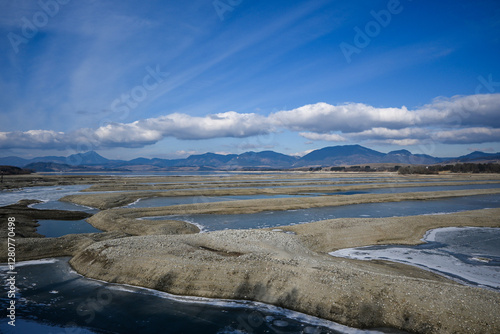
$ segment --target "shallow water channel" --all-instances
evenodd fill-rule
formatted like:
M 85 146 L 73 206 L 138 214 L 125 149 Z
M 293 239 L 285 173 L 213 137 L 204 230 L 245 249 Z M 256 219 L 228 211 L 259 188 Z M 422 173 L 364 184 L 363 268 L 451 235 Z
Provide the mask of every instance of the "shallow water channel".
M 395 332 L 382 330 L 378 331 L 360 330 L 344 326 L 300 313 L 260 303 L 176 296 L 153 290 L 87 279 L 73 271 L 68 264 L 68 257 L 19 263 L 17 269 L 18 284 L 16 316 L 16 328 L 7 324 L 7 318 L 0 319 L 0 332 L 5 333 L 158 333 L 236 334 L 243 333 L 290 333 L 333 334 L 337 333 L 356 334 Z M 5 294 L 0 297 L 0 308 L 6 308 L 8 301 Z M 6 266 L 0 266 L 0 276 L 5 279 L 7 270 Z
M 440 214 L 471 210 L 500 207 L 500 195 L 481 195 L 440 199 L 424 201 L 410 201 L 375 203 L 368 203 L 340 206 L 281 211 L 271 211 L 249 214 L 240 214 L 218 215 L 209 214 L 189 215 L 174 215 L 144 218 L 142 219 L 169 219 L 186 221 L 202 227 L 203 231 L 211 231 L 229 229 L 245 229 L 275 227 L 305 223 L 329 219 L 340 218 L 372 217 L 373 218 L 430 214 Z
M 8 325 L 7 318 L 0 319 L 0 333 L 128 333 L 151 332 L 186 333 L 307 333 L 311 334 L 350 333 L 375 333 L 347 327 L 331 322 L 283 309 L 263 304 L 240 301 L 214 300 L 174 296 L 152 290 L 91 280 L 81 276 L 71 270 L 66 257 L 17 264 L 17 320 L 15 329 Z M 361 249 L 343 250 L 333 255 L 368 259 L 377 258 L 417 265 L 443 274 L 470 284 L 500 289 L 499 269 L 500 263 L 500 229 L 463 229 L 436 230 L 426 236 L 426 244 L 414 247 L 390 246 L 366 247 Z M 426 201 L 409 201 L 352 205 L 344 206 L 268 212 L 244 215 L 188 215 L 157 217 L 156 219 L 172 219 L 189 221 L 203 227 L 204 231 L 257 228 L 289 225 L 343 217 L 383 217 L 446 213 L 479 209 L 500 207 L 500 195 L 479 195 Z M 41 209 L 79 210 L 93 213 L 97 210 L 57 201 L 63 196 L 77 193 L 89 186 L 58 186 L 54 187 L 40 187 L 0 193 L 0 205 L 12 204 L 21 199 L 39 199 L 45 202 L 32 206 Z M 168 197 L 145 199 L 128 207 L 148 207 L 244 199 L 288 197 L 301 195 L 257 195 L 253 196 L 193 197 Z M 84 221 L 53 221 L 40 221 L 38 232 L 49 237 L 73 233 L 84 233 L 94 228 Z M 362 193 L 419 191 L 493 188 L 497 185 L 445 186 L 435 190 L 430 187 L 412 187 L 363 190 Z M 0 307 L 6 308 L 8 301 L 4 292 L 0 297 Z M 5 283 L 7 270 L 6 266 L 0 266 L 0 275 Z M 388 330 L 379 330 L 388 333 L 402 333 Z

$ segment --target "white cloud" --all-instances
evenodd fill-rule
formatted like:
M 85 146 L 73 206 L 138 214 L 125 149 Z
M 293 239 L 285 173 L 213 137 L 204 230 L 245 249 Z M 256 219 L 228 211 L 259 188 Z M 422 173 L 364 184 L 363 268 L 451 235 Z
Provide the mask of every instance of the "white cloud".
M 167 137 L 171 137 L 184 140 L 198 140 L 216 138 L 244 138 L 275 133 L 284 129 L 299 132 L 300 136 L 315 141 L 319 140 L 337 142 L 354 141 L 365 141 L 403 145 L 414 145 L 427 140 L 432 140 L 437 143 L 460 144 L 490 142 L 500 142 L 500 94 L 456 96 L 450 98 L 439 98 L 428 104 L 411 111 L 405 107 L 397 108 L 378 108 L 364 104 L 352 103 L 334 106 L 324 103 L 313 104 L 290 110 L 280 111 L 266 116 L 253 113 L 240 113 L 232 111 L 199 117 L 180 113 L 167 114 L 159 117 L 140 120 L 130 123 L 111 123 L 96 129 L 83 128 L 69 133 L 57 132 L 49 130 L 33 130 L 22 132 L 0 132 L 0 148 L 25 148 L 66 149 L 78 146 L 90 149 L 102 147 L 141 147 L 153 144 Z
M 500 129 L 496 129 L 484 127 L 475 127 L 471 128 L 459 129 L 454 130 L 442 131 L 437 132 L 433 135 L 433 139 L 438 142 L 449 144 L 466 144 L 473 143 L 496 142 L 500 142 Z
M 160 132 L 165 137 L 175 137 L 179 139 L 204 139 L 226 137 L 233 137 L 240 138 L 253 136 L 263 134 L 267 134 L 273 131 L 266 117 L 251 113 L 246 113 L 242 114 L 232 111 L 228 112 L 220 113 L 203 117 L 195 117 L 184 114 L 176 113 L 151 119 L 136 122 L 139 127 L 145 129 L 153 129 Z
M 326 103 L 316 103 L 291 110 L 278 112 L 270 115 L 270 120 L 276 124 L 297 131 L 307 131 L 321 133 L 326 133 L 335 131 L 350 132 L 356 132 L 361 131 L 375 127 L 383 127 L 400 128 L 412 125 L 418 122 L 417 115 L 409 110 L 405 107 L 399 108 L 377 108 L 361 103 L 352 103 L 334 106 Z
M 302 132 L 298 134 L 306 139 L 315 140 L 329 141 L 338 142 L 342 142 L 347 140 L 347 139 L 337 134 L 325 134 L 306 132 Z
M 413 139 L 407 138 L 405 139 L 395 139 L 375 140 L 371 141 L 373 142 L 383 144 L 388 144 L 392 145 L 405 146 L 418 145 L 423 143 L 421 139 Z
M 476 94 L 478 95 L 460 96 L 454 96 L 450 98 L 436 98 L 433 102 L 414 111 L 419 114 L 420 121 L 417 125 L 436 125 L 434 124 L 457 126 L 463 125 L 472 126 L 487 126 L 500 127 L 500 117 L 498 117 L 500 112 L 500 94 Z
M 55 147 L 59 148 L 65 143 L 65 134 L 61 132 L 57 132 L 49 130 L 30 130 L 25 132 L 16 131 L 14 132 L 0 132 L 0 148 L 51 148 Z
M 200 154 L 200 152 L 192 150 L 188 151 L 184 150 L 179 150 L 173 153 L 173 155 L 177 158 L 187 158 L 189 156 L 197 154 Z
M 291 110 L 277 112 L 268 117 L 277 125 L 297 131 L 308 131 L 318 133 L 329 133 L 335 131 L 340 131 L 344 133 L 359 132 L 376 128 L 399 129 L 416 126 L 460 126 L 467 125 L 500 127 L 500 94 L 480 94 L 468 96 L 455 96 L 451 98 L 437 98 L 431 103 L 411 111 L 404 106 L 397 108 L 379 108 L 360 103 L 351 103 L 340 105 L 332 105 L 325 103 L 312 104 Z
M 367 130 L 357 133 L 353 133 L 349 134 L 349 138 L 354 139 L 394 139 L 417 138 L 421 139 L 429 136 L 429 130 L 422 128 L 414 128 L 392 129 L 385 128 L 378 127 Z
M 174 137 L 178 139 L 193 140 L 227 137 L 241 138 L 270 133 L 274 130 L 265 117 L 255 114 L 240 114 L 233 111 L 202 117 L 196 117 L 176 113 L 164 116 L 137 121 L 130 123 L 113 123 L 94 129 L 80 129 L 74 132 L 66 133 L 43 130 L 32 130 L 24 132 L 0 132 L 0 147 L 7 148 L 42 148 L 65 149 L 76 146 L 83 146 L 88 149 L 94 149 L 98 147 L 141 147 L 153 144 L 166 137 Z

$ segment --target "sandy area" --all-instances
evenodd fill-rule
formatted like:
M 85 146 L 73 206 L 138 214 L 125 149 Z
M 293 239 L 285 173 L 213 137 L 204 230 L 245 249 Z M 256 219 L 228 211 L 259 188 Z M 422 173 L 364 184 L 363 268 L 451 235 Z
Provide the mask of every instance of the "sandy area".
M 448 226 L 477 226 L 500 227 L 500 209 L 487 209 L 443 215 L 366 219 L 337 219 L 281 228 L 284 232 L 267 230 L 232 230 L 190 235 L 154 235 L 130 236 L 119 232 L 73 235 L 56 238 L 28 238 L 19 240 L 17 247 L 20 260 L 59 256 L 74 256 L 70 263 L 81 274 L 98 279 L 147 287 L 176 294 L 217 298 L 249 299 L 273 304 L 349 325 L 364 328 L 386 326 L 418 333 L 492 333 L 500 331 L 500 293 L 486 289 L 464 286 L 427 271 L 401 264 L 378 261 L 360 261 L 337 258 L 325 254 L 335 249 L 381 243 L 418 243 L 427 229 Z
M 172 227 L 178 234 L 182 229 L 183 233 L 194 233 L 198 231 L 193 229 L 193 225 L 179 221 L 138 220 L 137 218 L 173 215 L 192 214 L 247 214 L 265 211 L 278 211 L 319 207 L 326 207 L 365 203 L 394 202 L 408 200 L 423 200 L 485 194 L 500 194 L 500 189 L 479 189 L 473 190 L 389 194 L 374 194 L 342 195 L 288 198 L 264 199 L 192 204 L 150 208 L 135 208 L 131 209 L 123 208 L 111 209 L 102 211 L 89 218 L 88 222 L 98 229 L 106 231 L 119 231 L 133 235 L 150 234 L 174 234 L 167 231 Z M 166 233 L 159 233 L 158 229 L 165 229 Z M 90 199 L 92 195 L 88 195 Z
M 339 249 L 374 244 L 417 244 L 428 229 L 449 226 L 473 226 L 500 227 L 500 209 L 477 210 L 452 214 L 386 218 L 360 218 L 336 219 L 286 227 L 280 227 L 281 231 L 263 230 L 230 230 L 198 234 L 199 229 L 188 223 L 176 221 L 149 221 L 136 218 L 162 215 L 207 213 L 214 214 L 246 213 L 316 207 L 409 200 L 419 200 L 480 194 L 499 194 L 500 189 L 428 192 L 393 194 L 372 194 L 324 196 L 223 202 L 140 209 L 111 209 L 100 212 L 89 219 L 92 224 L 106 233 L 70 235 L 57 238 L 21 238 L 16 241 L 17 261 L 60 256 L 72 256 L 71 264 L 80 274 L 107 281 L 142 286 L 181 295 L 255 300 L 280 306 L 359 328 L 391 327 L 417 333 L 500 333 L 500 292 L 465 286 L 428 271 L 401 264 L 381 261 L 360 261 L 336 258 L 326 253 Z M 489 175 L 476 178 L 477 182 L 491 179 Z M 1 253 L 0 261 L 5 261 L 5 254 Z M 94 194 L 86 194 L 86 198 L 91 199 Z M 5 238 L 0 244 L 5 249 Z M 432 177 L 419 180 L 437 180 Z M 247 179 L 258 177 L 250 174 Z
M 417 333 L 491 333 L 500 331 L 500 294 L 489 290 L 464 286 L 426 271 L 399 264 L 376 261 L 367 262 L 341 259 L 326 255 L 326 251 L 375 243 L 400 242 L 417 243 L 427 229 L 444 226 L 500 226 L 500 210 L 496 209 L 435 216 L 416 216 L 411 218 L 339 219 L 285 228 L 298 234 L 259 230 L 232 230 L 190 235 L 141 236 L 98 242 L 77 253 L 70 263 L 79 272 L 87 276 L 113 282 L 137 285 L 181 295 L 191 295 L 216 298 L 249 299 L 273 304 L 357 327 L 393 327 Z M 336 233 L 345 229 L 352 233 L 360 233 L 358 237 L 346 238 L 347 233 Z M 418 225 L 407 229 L 405 225 Z
M 500 181 L 491 181 L 453 182 L 431 182 L 423 183 L 419 182 L 411 183 L 400 183 L 390 182 L 382 184 L 369 184 L 345 186 L 319 186 L 296 187 L 274 188 L 268 188 L 270 185 L 265 188 L 236 188 L 236 186 L 242 186 L 242 183 L 231 184 L 235 188 L 225 189 L 219 189 L 215 188 L 209 189 L 184 190 L 152 191 L 142 191 L 120 192 L 89 194 L 82 193 L 63 197 L 61 201 L 98 208 L 102 210 L 112 208 L 123 206 L 134 202 L 139 199 L 144 199 L 158 197 L 210 196 L 232 196 L 255 195 L 292 195 L 314 193 L 327 193 L 345 191 L 367 190 L 371 189 L 417 187 L 428 186 L 450 186 L 482 184 L 498 184 Z M 224 183 L 223 188 L 228 187 Z M 181 185 L 175 185 L 179 187 L 184 187 Z M 290 184 L 296 185 L 295 182 Z

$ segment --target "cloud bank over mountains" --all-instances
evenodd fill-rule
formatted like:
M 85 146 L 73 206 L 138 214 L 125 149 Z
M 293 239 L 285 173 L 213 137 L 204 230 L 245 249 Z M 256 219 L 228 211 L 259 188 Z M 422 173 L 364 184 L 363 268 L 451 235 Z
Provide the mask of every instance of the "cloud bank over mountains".
M 231 111 L 198 117 L 180 113 L 173 113 L 153 118 L 144 119 L 129 123 L 107 123 L 95 129 L 84 128 L 71 132 L 60 132 L 36 129 L 27 131 L 0 132 L 0 148 L 41 149 L 65 149 L 76 146 L 99 148 L 121 147 L 138 148 L 154 144 L 168 137 L 184 140 L 200 140 L 216 138 L 243 138 L 279 132 L 286 130 L 298 133 L 306 139 L 314 141 L 344 142 L 349 141 L 394 144 L 399 145 L 415 145 L 430 139 L 437 143 L 454 144 L 466 144 L 492 142 L 500 142 L 500 94 L 477 94 L 466 96 L 456 96 L 449 98 L 437 98 L 430 103 L 411 110 L 406 107 L 381 108 L 360 103 L 348 103 L 337 105 L 322 103 L 306 105 L 295 109 L 279 111 L 266 116 L 254 113 L 240 113 Z

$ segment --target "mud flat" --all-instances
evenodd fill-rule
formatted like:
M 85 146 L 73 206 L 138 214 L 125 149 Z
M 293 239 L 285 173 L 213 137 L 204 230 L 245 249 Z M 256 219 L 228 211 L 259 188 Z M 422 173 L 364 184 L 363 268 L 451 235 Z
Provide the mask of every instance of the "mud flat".
M 90 184 L 111 182 L 112 183 L 118 182 L 119 178 L 110 176 L 88 175 L 71 175 L 49 174 L 42 174 L 34 173 L 36 174 L 24 175 L 8 175 L 4 176 L 3 183 L 0 183 L 0 190 L 16 189 L 25 187 L 44 186 L 70 185 L 85 184 L 85 185 Z
M 500 189 L 478 189 L 472 190 L 385 194 L 340 195 L 195 204 L 155 208 L 127 209 L 122 208 L 105 210 L 89 218 L 89 222 L 106 233 L 70 235 L 57 238 L 20 238 L 15 250 L 19 261 L 59 256 L 73 256 L 70 263 L 76 271 L 88 277 L 118 283 L 136 285 L 180 295 L 220 298 L 254 300 L 279 306 L 360 328 L 390 327 L 416 333 L 500 333 L 500 292 L 463 285 L 428 271 L 406 265 L 384 261 L 360 261 L 332 257 L 327 253 L 339 249 L 378 244 L 418 244 L 427 230 L 450 226 L 500 227 L 500 209 L 488 209 L 440 215 L 382 218 L 357 218 L 337 219 L 264 230 L 231 230 L 202 233 L 194 226 L 184 222 L 139 220 L 144 217 L 184 214 L 222 214 L 245 213 L 355 204 L 411 200 L 422 200 L 422 205 L 429 199 L 500 193 Z M 6 248 L 4 238 L 0 243 L 0 247 Z M 0 261 L 5 261 L 4 253 L 0 253 Z
M 425 215 L 401 217 L 379 218 L 347 218 L 326 220 L 312 223 L 308 223 L 291 226 L 285 226 L 278 228 L 283 231 L 295 233 L 304 245 L 315 252 L 327 253 L 344 248 L 351 248 L 372 245 L 399 244 L 404 245 L 417 245 L 423 243 L 422 238 L 428 230 L 445 227 L 463 227 L 467 226 L 486 227 L 500 227 L 500 209 L 485 209 L 440 215 Z
M 480 288 L 465 286 L 424 270 L 404 265 L 380 261 L 359 261 L 336 258 L 325 253 L 340 248 L 380 243 L 418 243 L 427 229 L 448 226 L 481 226 L 500 227 L 500 209 L 487 209 L 444 215 L 367 219 L 338 219 L 283 228 L 297 235 L 268 230 L 231 230 L 189 235 L 164 235 L 138 236 L 96 242 L 77 253 L 70 263 L 80 273 L 86 276 L 107 281 L 147 287 L 175 294 L 219 298 L 248 299 L 272 304 L 324 318 L 355 327 L 391 327 L 418 333 L 492 333 L 500 331 L 500 293 Z
M 363 218 L 337 219 L 287 227 L 276 230 L 233 230 L 184 235 L 153 235 L 131 236 L 122 232 L 70 235 L 57 238 L 27 238 L 19 240 L 17 246 L 18 260 L 28 260 L 59 256 L 75 256 L 69 263 L 80 273 L 86 276 L 107 281 L 147 287 L 175 294 L 216 298 L 244 299 L 265 302 L 356 327 L 391 327 L 418 333 L 491 333 L 500 331 L 500 293 L 480 288 L 465 286 L 427 271 L 401 264 L 379 261 L 358 261 L 332 257 L 326 253 L 341 248 L 381 243 L 418 244 L 426 230 L 446 226 L 469 226 L 500 227 L 500 209 L 486 209 L 443 215 L 367 219 Z
M 116 232 L 107 232 L 103 233 L 99 233 L 71 234 L 55 238 L 32 237 L 24 238 L 16 238 L 16 262 L 50 258 L 54 257 L 73 256 L 94 243 L 102 240 L 122 238 L 131 236 L 124 233 Z M 0 255 L 0 263 L 7 263 L 7 253 L 3 251 Z M 7 250 L 7 237 L 0 242 L 0 247 Z
M 241 180 L 209 181 L 211 182 L 202 181 L 196 182 L 192 181 L 169 183 L 157 183 L 153 182 L 141 183 L 141 178 L 133 182 L 121 183 L 111 182 L 103 184 L 95 184 L 81 192 L 123 191 L 146 191 L 151 190 L 155 191 L 164 190 L 172 190 L 205 189 L 255 187 L 262 187 L 323 186 L 327 186 L 351 184 L 371 184 L 384 183 L 385 187 L 402 183 L 407 184 L 422 182 L 422 179 L 394 177 L 377 177 L 355 178 L 340 178 L 334 177 L 330 180 L 320 179 L 316 180 L 306 179 L 297 179 Z M 478 180 L 464 179 L 460 180 L 456 179 L 455 182 L 470 184 L 495 183 L 495 180 Z M 433 179 L 425 182 L 446 182 L 442 185 L 450 185 L 451 180 L 443 179 Z M 500 180 L 496 180 L 497 184 Z
M 138 218 L 175 215 L 196 214 L 246 214 L 267 211 L 282 211 L 286 210 L 347 205 L 365 203 L 395 202 L 409 200 L 429 200 L 434 199 L 500 193 L 500 189 L 477 189 L 470 190 L 430 192 L 387 194 L 338 195 L 292 198 L 263 199 L 207 203 L 202 203 L 149 208 L 119 208 L 102 211 L 89 218 L 88 222 L 98 229 L 106 231 L 119 231 L 133 235 L 154 234 L 174 234 L 179 232 L 186 233 L 196 233 L 195 226 L 184 222 L 173 220 L 142 220 Z M 90 198 L 92 195 L 84 195 Z
M 391 172 L 373 173 L 345 172 L 316 172 L 312 173 L 306 172 L 288 171 L 267 173 L 259 172 L 251 173 L 247 172 L 243 173 L 232 172 L 222 173 L 217 176 L 136 176 L 124 177 L 117 175 L 98 175 L 88 174 L 62 175 L 57 173 L 47 174 L 36 173 L 27 175 L 4 175 L 4 182 L 0 184 L 0 190 L 37 186 L 48 186 L 86 184 L 93 185 L 89 191 L 128 190 L 150 190 L 152 186 L 144 183 L 154 183 L 158 187 L 164 186 L 169 187 L 160 183 L 181 183 L 185 187 L 187 183 L 201 182 L 206 183 L 229 182 L 266 182 L 269 186 L 269 182 L 297 182 L 322 184 L 325 179 L 336 178 L 340 182 L 358 182 L 356 178 L 365 183 L 367 178 L 372 182 L 377 182 L 376 178 L 383 182 L 399 182 L 438 181 L 448 180 L 459 181 L 484 181 L 498 179 L 498 175 L 492 174 L 456 174 L 444 173 L 437 175 L 400 175 Z
M 41 210 L 28 207 L 30 204 L 41 203 L 37 200 L 21 200 L 18 203 L 6 206 L 0 207 L 0 238 L 7 238 L 7 233 L 8 217 L 14 217 L 16 220 L 16 236 L 21 238 L 28 237 L 44 237 L 35 231 L 39 225 L 37 222 L 38 219 L 74 220 L 80 220 L 92 216 L 88 213 L 77 211 L 53 210 Z
M 391 188 L 421 187 L 430 186 L 455 186 L 464 185 L 464 182 L 428 182 L 426 183 L 417 182 L 413 183 L 395 183 L 373 184 L 342 186 L 323 186 L 319 187 L 315 186 L 299 187 L 273 188 L 255 188 L 211 189 L 151 191 L 116 192 L 108 193 L 86 194 L 83 192 L 80 194 L 64 196 L 61 201 L 97 208 L 103 210 L 126 205 L 134 202 L 140 199 L 159 197 L 204 196 L 233 196 L 256 195 L 297 195 L 317 192 L 318 193 L 374 189 Z M 498 184 L 500 181 L 474 181 L 465 183 L 466 185 L 485 184 Z

